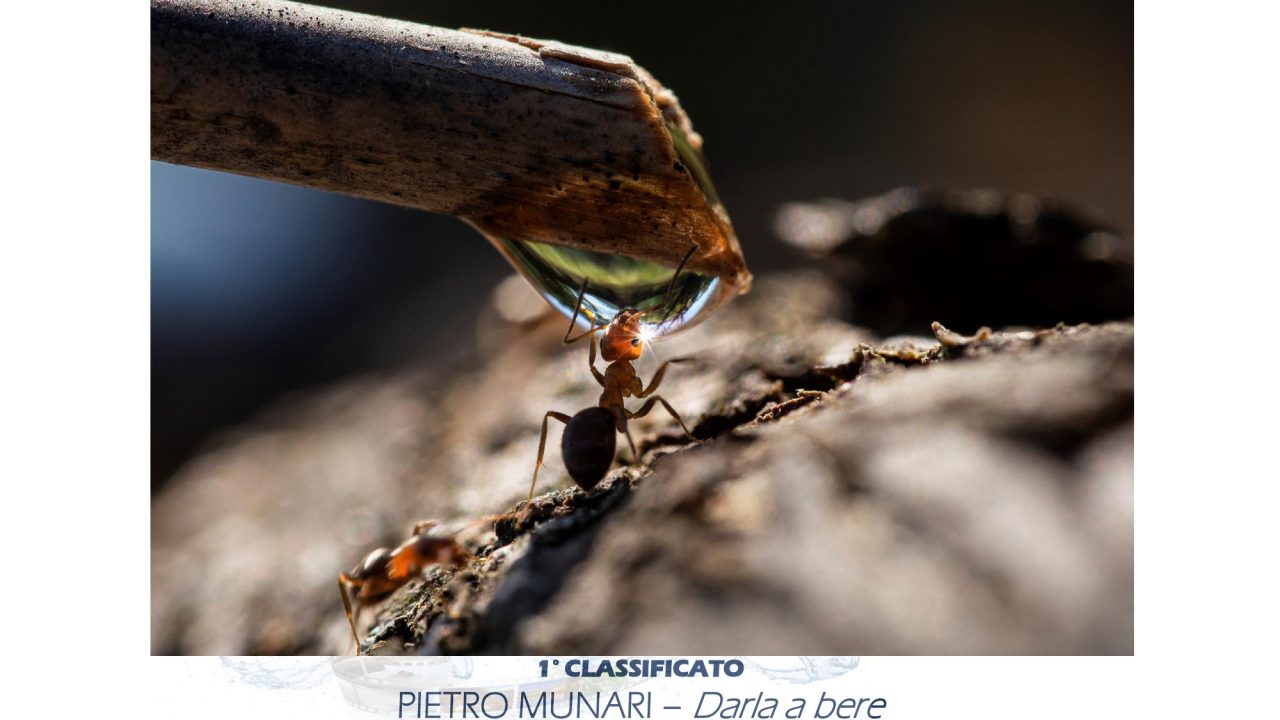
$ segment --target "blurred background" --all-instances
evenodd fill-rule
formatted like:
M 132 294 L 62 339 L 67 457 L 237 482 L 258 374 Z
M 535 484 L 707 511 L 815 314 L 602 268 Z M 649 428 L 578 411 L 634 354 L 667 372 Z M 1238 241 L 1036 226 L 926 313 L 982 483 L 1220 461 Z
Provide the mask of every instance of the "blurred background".
M 755 274 L 805 261 L 773 235 L 774 215 L 783 203 L 832 198 L 857 199 L 907 185 L 1028 192 L 1062 200 L 1127 235 L 1133 230 L 1133 25 L 1131 5 L 1103 2 L 744 3 L 730 9 L 704 4 L 619 8 L 590 2 L 327 2 L 346 9 L 448 27 L 488 28 L 627 53 L 676 93 L 702 136 L 714 178 Z M 475 352 L 479 309 L 510 268 L 484 239 L 456 219 L 241 177 L 152 162 L 152 491 L 216 436 L 283 396 L 357 374 L 389 372 L 409 365 L 446 368 Z

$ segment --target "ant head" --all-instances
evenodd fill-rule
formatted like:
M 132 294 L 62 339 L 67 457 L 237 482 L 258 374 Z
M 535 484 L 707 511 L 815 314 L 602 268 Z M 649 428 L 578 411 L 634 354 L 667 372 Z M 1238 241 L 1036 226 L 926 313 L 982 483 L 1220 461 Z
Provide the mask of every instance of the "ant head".
M 601 354 L 606 363 L 621 360 L 635 360 L 641 356 L 647 336 L 639 321 L 646 314 L 634 308 L 621 309 L 607 327 L 601 342 Z

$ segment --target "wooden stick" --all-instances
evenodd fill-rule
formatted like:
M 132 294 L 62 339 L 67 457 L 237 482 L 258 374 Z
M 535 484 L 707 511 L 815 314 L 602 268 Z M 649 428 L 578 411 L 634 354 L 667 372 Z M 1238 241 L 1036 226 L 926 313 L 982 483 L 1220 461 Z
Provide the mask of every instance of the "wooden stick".
M 474 31 L 456 31 L 274 0 L 242 0 L 233 4 L 200 0 L 152 0 L 152 157 L 159 160 L 238 173 L 463 217 L 490 235 L 543 241 L 650 259 L 674 266 L 694 241 L 701 247 L 689 267 L 719 275 L 737 292 L 745 291 L 751 278 L 726 215 L 701 189 L 688 162 L 677 153 L 668 126 L 687 136 L 695 149 L 702 143 L 673 96 L 627 57 L 554 43 Z

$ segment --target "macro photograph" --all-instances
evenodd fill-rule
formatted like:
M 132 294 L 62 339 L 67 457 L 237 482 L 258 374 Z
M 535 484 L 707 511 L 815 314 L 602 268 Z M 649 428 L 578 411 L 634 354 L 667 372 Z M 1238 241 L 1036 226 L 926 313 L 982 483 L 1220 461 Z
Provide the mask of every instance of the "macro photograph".
M 1134 655 L 1134 22 L 1131 4 L 1103 2 L 807 2 L 612 6 L 586 2 L 150 0 L 150 650 L 152 655 L 1056 655 Z

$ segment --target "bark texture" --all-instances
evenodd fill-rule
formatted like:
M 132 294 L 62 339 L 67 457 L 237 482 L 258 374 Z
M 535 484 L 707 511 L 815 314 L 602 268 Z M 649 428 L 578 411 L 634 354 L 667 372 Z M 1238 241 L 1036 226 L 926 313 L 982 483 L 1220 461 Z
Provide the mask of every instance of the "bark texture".
M 690 332 L 660 340 L 656 356 L 696 355 L 697 363 L 673 367 L 660 391 L 708 444 L 693 447 L 661 409 L 632 424 L 641 457 L 621 451 L 613 472 L 589 495 L 573 487 L 563 469 L 554 422 L 538 494 L 525 521 L 484 522 L 459 536 L 477 558 L 459 571 L 432 568 L 367 613 L 361 648 L 365 652 L 605 654 L 1133 653 L 1133 391 L 1132 256 L 1124 239 L 1066 210 L 1030 198 L 904 190 L 858 203 L 831 202 L 789 207 L 778 218 L 783 237 L 823 258 L 820 269 L 763 276 L 755 291 Z M 545 305 L 531 290 L 523 302 L 508 284 L 479 321 L 484 356 L 454 373 L 358 379 L 278 406 L 190 463 L 153 501 L 152 650 L 158 653 L 344 653 L 352 647 L 335 580 L 375 546 L 395 546 L 417 520 L 435 518 L 457 525 L 516 508 L 526 495 L 544 412 L 574 413 L 598 400 L 583 346 L 562 347 L 565 318 L 526 312 Z M 976 315 L 1029 324 L 1000 330 L 923 322 Z M 658 362 L 651 356 L 638 366 L 647 379 Z M 1045 258 L 1052 258 L 1056 274 L 1045 282 Z M 888 335 L 905 324 L 913 334 Z
M 635 425 L 641 462 L 621 462 L 591 495 L 572 487 L 562 469 L 554 430 L 531 523 L 498 522 L 462 536 L 479 559 L 458 573 L 433 568 L 371 612 L 362 649 L 375 652 L 502 652 L 613 654 L 1131 653 L 1132 649 L 1133 326 L 1128 322 L 1003 331 L 885 339 L 838 319 L 847 314 L 846 293 L 820 274 L 801 272 L 763 277 L 757 290 L 690 332 L 658 345 L 662 357 L 696 352 L 700 362 L 671 371 L 661 392 L 710 444 L 691 447 L 668 418 L 656 413 Z M 476 367 L 451 376 L 367 379 L 286 404 L 190 465 L 156 500 L 153 510 L 153 651 L 164 653 L 343 653 L 352 649 L 334 578 L 375 546 L 396 544 L 415 519 L 434 517 L 458 523 L 514 507 L 527 490 L 543 411 L 571 413 L 596 401 L 583 347 L 559 348 L 564 319 L 556 317 L 526 328 Z

